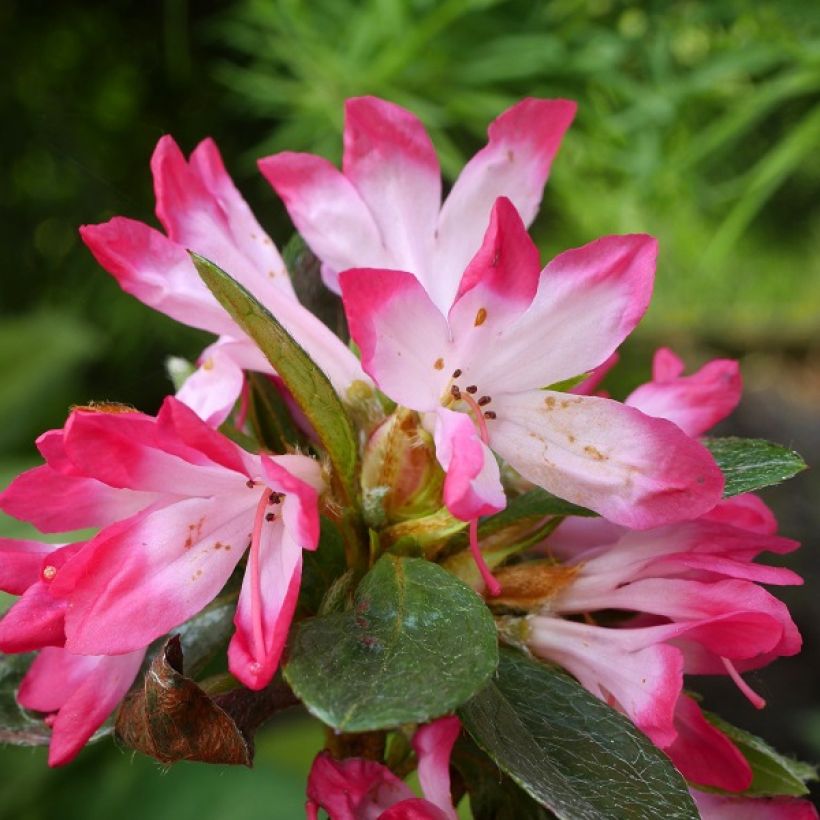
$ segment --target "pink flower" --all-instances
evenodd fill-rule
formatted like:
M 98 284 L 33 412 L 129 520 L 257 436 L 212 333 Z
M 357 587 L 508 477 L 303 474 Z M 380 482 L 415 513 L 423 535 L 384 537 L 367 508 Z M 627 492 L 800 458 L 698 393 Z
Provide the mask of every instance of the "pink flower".
M 145 648 L 130 653 L 108 656 L 75 655 L 62 648 L 48 647 L 41 650 L 24 677 L 17 695 L 19 703 L 25 708 L 48 714 L 46 720 L 52 730 L 48 760 L 50 766 L 59 766 L 71 761 L 116 708 L 129 690 L 139 671 L 145 655 Z
M 326 752 L 319 754 L 315 760 L 308 779 L 307 797 L 307 815 L 309 820 L 317 820 L 319 807 L 325 809 L 333 820 L 456 820 L 457 815 L 450 794 L 449 762 L 453 746 L 460 731 L 460 723 L 457 717 L 444 717 L 419 728 L 414 735 L 412 744 L 418 759 L 418 774 L 424 798 L 417 798 L 406 784 L 392 773 L 389 768 L 377 762 L 358 758 L 335 760 Z
M 81 235 L 99 263 L 115 277 L 124 290 L 180 322 L 218 334 L 221 338 L 202 354 L 199 368 L 180 390 L 180 398 L 215 426 L 224 420 L 242 390 L 243 369 L 273 373 L 270 363 L 221 306 L 200 279 L 186 251 L 193 250 L 222 267 L 266 306 L 317 362 L 343 397 L 351 383 L 365 378 L 353 354 L 319 319 L 299 304 L 280 255 L 227 174 L 215 144 L 209 139 L 199 144 L 187 162 L 171 136 L 160 138 L 151 161 L 157 201 L 157 215 L 168 236 L 138 221 L 117 216 L 105 224 L 82 226 Z
M 625 400 L 625 404 L 635 407 L 648 415 L 668 419 L 692 436 L 700 436 L 731 413 L 739 402 L 742 391 L 742 383 L 737 362 L 725 359 L 712 360 L 691 376 L 683 376 L 684 362 L 667 348 L 661 348 L 654 355 L 652 381 L 639 387 Z
M 285 152 L 260 160 L 259 168 L 283 200 L 296 227 L 322 261 L 325 282 L 338 293 L 338 273 L 352 267 L 390 268 L 414 273 L 440 311 L 446 314 L 455 298 L 462 272 L 478 249 L 492 208 L 499 195 L 510 198 L 528 225 L 535 218 L 553 159 L 576 111 L 573 101 L 526 98 L 500 115 L 489 127 L 489 143 L 467 163 L 442 206 L 440 169 L 435 150 L 421 122 L 413 114 L 395 104 L 373 97 L 348 99 L 345 108 L 344 154 L 341 172 L 325 159 L 308 154 Z
M 684 671 L 693 674 L 729 674 L 755 706 L 765 704 L 741 679 L 738 670 L 757 668 L 780 656 L 797 654 L 802 640 L 785 606 L 756 583 L 795 584 L 802 580 L 789 570 L 752 563 L 761 550 L 783 552 L 793 549 L 796 543 L 773 535 L 754 534 L 712 522 L 691 522 L 644 532 L 629 532 L 614 543 L 584 551 L 563 566 L 577 571 L 544 602 L 540 613 L 529 618 L 527 643 L 534 653 L 561 664 L 590 691 L 623 710 L 656 744 L 665 749 L 676 743 L 682 719 L 692 723 L 691 711 L 679 706 Z M 605 610 L 629 611 L 639 615 L 617 629 L 565 620 L 554 616 L 589 614 Z M 678 760 L 686 753 L 679 744 Z
M 304 456 L 254 456 L 210 428 L 181 402 L 168 397 L 156 418 L 135 412 L 113 413 L 75 409 L 62 431 L 52 431 L 40 440 L 48 464 L 23 474 L 0 496 L 0 508 L 35 523 L 57 528 L 59 517 L 49 505 L 62 505 L 62 484 L 81 498 L 84 525 L 110 521 L 113 510 L 119 510 L 118 493 L 124 493 L 130 505 L 141 496 L 143 508 L 107 526 L 60 567 L 51 561 L 43 572 L 49 578 L 49 595 L 64 601 L 65 649 L 81 655 L 117 655 L 136 652 L 196 614 L 218 594 L 249 547 L 248 563 L 235 617 L 236 630 L 228 651 L 231 672 L 251 689 L 267 685 L 277 667 L 296 603 L 301 577 L 302 549 L 316 549 L 318 538 L 317 492 L 322 485 L 318 463 Z M 75 526 L 77 518 L 69 509 L 65 517 Z
M 493 450 L 527 479 L 562 497 L 597 510 L 620 524 L 643 528 L 693 516 L 714 507 L 722 490 L 722 477 L 708 452 L 674 426 L 607 399 L 569 395 L 543 388 L 594 368 L 608 357 L 639 321 L 648 303 L 654 270 L 655 242 L 646 236 L 608 237 L 561 255 L 541 271 L 537 252 L 511 202 L 499 198 L 484 243 L 464 273 L 455 303 L 445 317 L 412 274 L 387 270 L 347 270 L 339 276 L 351 333 L 361 350 L 363 367 L 394 401 L 429 415 L 439 461 L 447 472 L 443 499 L 452 513 L 465 521 L 503 508 L 505 501 Z
M 698 791 L 691 788 L 691 793 L 695 801 L 702 820 L 818 820 L 818 811 L 809 801 L 787 797 L 763 798 L 732 797 Z

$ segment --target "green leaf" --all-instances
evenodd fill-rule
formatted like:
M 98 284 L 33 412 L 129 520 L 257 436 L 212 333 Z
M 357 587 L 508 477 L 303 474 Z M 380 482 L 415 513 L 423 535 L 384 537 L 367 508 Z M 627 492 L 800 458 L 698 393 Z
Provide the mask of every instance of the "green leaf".
M 536 488 L 512 499 L 504 510 L 492 516 L 482 519 L 479 529 L 479 537 L 483 538 L 494 534 L 507 527 L 529 520 L 537 521 L 548 516 L 574 516 L 593 517 L 598 515 L 592 511 L 559 498 L 540 488 Z
M 436 564 L 417 558 L 398 557 L 388 554 L 383 556 L 363 579 L 356 592 L 353 609 L 303 621 L 292 630 L 284 676 L 309 711 L 334 728 L 348 732 L 367 731 L 430 720 L 451 711 L 475 694 L 486 682 L 496 668 L 498 651 L 495 625 L 489 610 L 475 593 Z
M 217 299 L 239 325 L 256 343 L 275 369 L 316 432 L 332 463 L 346 504 L 355 505 L 358 495 L 357 480 L 358 447 L 355 433 L 342 403 L 325 374 L 269 311 L 262 305 L 241 285 L 215 264 L 191 251 L 191 257 L 200 276 Z
M 655 820 L 659 818 L 697 820 L 698 815 L 682 777 L 663 754 L 623 716 L 597 699 L 559 668 L 537 662 L 512 649 L 502 649 L 497 677 L 481 692 L 459 710 L 464 726 L 480 747 L 525 791 L 564 820 L 612 820 L 616 818 Z
M 551 820 L 555 815 L 534 800 L 499 769 L 497 765 L 468 737 L 462 735 L 454 748 L 452 762 L 461 775 L 469 795 L 470 809 L 474 820 Z
M 771 747 L 766 741 L 744 730 L 734 726 L 712 713 L 703 712 L 707 719 L 735 743 L 749 763 L 753 772 L 753 780 L 751 785 L 743 794 L 749 796 L 769 796 L 786 795 L 798 797 L 807 794 L 809 790 L 805 783 L 818 779 L 817 769 L 812 765 L 784 756 Z
M 48 745 L 52 733 L 43 720 L 30 714 L 17 703 L 15 695 L 22 679 L 34 658 L 34 652 L 24 654 L 6 655 L 0 654 L 0 743 L 27 746 Z
M 706 438 L 702 441 L 710 451 L 724 474 L 726 482 L 724 492 L 727 497 L 755 490 L 787 480 L 807 468 L 806 464 L 798 454 L 782 446 L 764 440 L 733 437 Z

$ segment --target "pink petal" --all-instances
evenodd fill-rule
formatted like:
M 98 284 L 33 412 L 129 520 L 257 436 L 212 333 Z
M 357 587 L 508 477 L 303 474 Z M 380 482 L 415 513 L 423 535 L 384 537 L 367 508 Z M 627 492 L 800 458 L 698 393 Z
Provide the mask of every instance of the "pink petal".
M 359 758 L 335 760 L 326 752 L 321 752 L 315 759 L 308 778 L 307 793 L 309 803 L 325 809 L 332 820 L 377 820 L 383 811 L 398 802 L 415 798 L 410 788 L 386 767 L 379 763 Z
M 578 395 L 606 395 L 602 394 L 596 394 L 596 389 L 601 382 L 618 362 L 620 357 L 616 351 L 599 366 L 593 369 L 585 379 L 573 387 L 569 392 Z
M 302 455 L 286 455 L 261 458 L 268 486 L 272 489 L 286 495 L 281 511 L 285 526 L 293 539 L 304 549 L 315 550 L 318 545 L 320 526 L 318 507 L 318 491 L 324 488 L 320 465 L 316 460 Z
M 412 271 L 425 283 L 439 272 L 430 268 L 435 231 L 441 200 L 441 182 L 439 165 L 434 148 L 422 124 L 413 114 L 397 105 L 374 97 L 359 97 L 347 100 L 345 110 L 343 173 L 353 184 L 370 212 L 379 230 L 383 244 L 399 269 Z M 361 257 L 355 261 L 357 266 L 376 266 L 374 262 Z
M 674 724 L 674 709 L 682 687 L 683 659 L 679 650 L 659 643 L 649 630 L 613 630 L 549 617 L 536 616 L 529 618 L 530 630 L 527 646 L 538 656 L 556 662 L 577 678 L 588 691 L 611 705 L 618 705 L 642 731 L 661 747 L 671 745 L 676 735 Z
M 237 341 L 229 337 L 223 337 L 204 350 L 199 359 L 199 366 L 186 380 L 176 394 L 176 398 L 190 408 L 210 425 L 216 428 L 227 419 L 242 391 L 245 380 L 244 369 L 251 369 L 272 374 L 273 369 L 258 349 L 249 339 Z M 254 367 L 245 367 L 249 360 L 253 362 Z
M 209 138 L 202 141 L 190 155 L 189 166 L 218 204 L 226 219 L 234 242 L 260 276 L 254 285 L 254 290 L 260 300 L 264 298 L 264 290 L 270 286 L 276 287 L 295 299 L 295 294 L 283 261 L 275 245 L 262 228 L 226 170 L 222 158 L 214 141 Z
M 129 516 L 154 503 L 158 497 L 155 493 L 141 492 L 110 487 L 94 479 L 62 475 L 46 464 L 21 473 L 0 495 L 0 509 L 14 517 L 31 523 L 43 532 L 54 533 L 107 525 Z
M 444 812 L 432 803 L 420 798 L 411 798 L 394 804 L 378 816 L 378 820 L 450 820 L 457 815 Z
M 537 292 L 531 305 L 518 320 L 499 330 L 488 345 L 472 360 L 461 364 L 466 382 L 478 385 L 480 393 L 494 396 L 503 392 L 515 392 L 546 387 L 592 370 L 606 360 L 634 328 L 648 306 L 653 283 L 657 245 L 653 238 L 643 235 L 603 237 L 585 246 L 559 255 L 542 271 Z M 486 305 L 488 312 L 492 313 L 493 305 Z
M 345 271 L 340 276 L 344 305 L 352 338 L 360 348 L 362 365 L 387 395 L 404 406 L 423 411 L 437 407 L 455 366 L 451 356 L 452 348 L 446 321 L 415 277 L 405 271 L 354 269 Z
M 738 363 L 730 360 L 713 360 L 691 376 L 661 381 L 654 381 L 638 387 L 624 402 L 649 415 L 668 419 L 692 436 L 699 436 L 730 414 L 736 407 L 741 397 L 742 387 Z
M 436 304 L 449 306 L 456 289 L 454 277 L 465 268 L 481 244 L 481 235 L 494 202 L 501 196 L 509 197 L 526 224 L 530 224 L 536 215 L 553 158 L 574 116 L 576 104 L 565 100 L 542 100 L 529 98 L 508 109 L 489 126 L 489 144 L 474 156 L 461 172 L 443 206 L 438 222 L 438 244 L 433 269 L 441 278 L 439 297 Z
M 617 524 L 640 529 L 693 518 L 715 506 L 723 492 L 723 477 L 707 450 L 668 421 L 651 418 L 611 400 L 536 390 L 525 393 L 494 396 L 492 406 L 497 418 L 488 422 L 491 447 L 526 479 L 569 501 L 595 510 Z
M 275 674 L 285 644 L 297 601 L 301 582 L 302 548 L 294 540 L 279 520 L 264 525 L 260 548 L 260 565 L 258 578 L 254 577 L 250 562 L 246 570 L 234 621 L 236 630 L 228 649 L 229 669 L 234 676 L 251 689 L 258 690 L 267 685 Z M 253 584 L 259 584 L 261 609 L 259 614 L 261 625 L 260 641 L 256 642 L 254 634 Z
M 506 506 L 506 497 L 501 483 L 498 465 L 490 449 L 482 442 L 473 422 L 467 414 L 443 409 L 438 410 L 434 436 L 438 461 L 446 472 L 443 495 L 445 504 L 453 515 L 467 521 L 499 511 Z
M 74 655 L 60 648 L 46 648 L 39 653 L 22 682 L 18 694 L 18 701 L 26 708 L 43 712 L 58 712 L 52 727 L 52 736 L 49 753 L 49 766 L 58 766 L 70 762 L 113 711 L 125 695 L 136 677 L 145 654 L 144 648 L 129 654 L 110 656 L 92 656 Z
M 259 169 L 283 201 L 296 228 L 314 252 L 330 270 L 337 272 L 362 264 L 377 266 L 397 266 L 383 243 L 381 235 L 372 215 L 353 184 L 327 160 L 307 154 L 284 152 L 259 160 Z M 332 287 L 333 277 L 328 275 L 324 281 Z
M 675 725 L 677 736 L 674 742 L 664 750 L 678 770 L 692 783 L 737 792 L 747 789 L 752 783 L 752 770 L 743 755 L 727 736 L 706 720 L 698 704 L 690 697 L 681 694 L 675 710 Z
M 52 595 L 48 583 L 41 581 L 32 584 L 3 616 L 0 622 L 0 652 L 9 653 L 27 652 L 49 646 L 61 646 L 65 643 L 64 615 L 68 602 Z
M 40 580 L 42 567 L 44 558 L 62 546 L 61 544 L 49 544 L 36 541 L 9 539 L 2 538 L 0 542 L 0 590 L 15 595 L 21 595 L 33 584 Z
M 683 374 L 685 367 L 684 361 L 668 348 L 659 348 L 656 352 L 653 358 L 652 371 L 652 381 L 660 383 L 665 382 L 672 382 Z
M 150 419 L 152 425 L 143 428 L 135 424 L 134 414 L 115 414 L 75 411 L 67 422 L 65 443 L 66 451 L 73 464 L 87 475 L 92 475 L 110 486 L 180 496 L 225 494 L 239 490 L 247 479 L 247 475 L 230 470 L 209 460 L 204 454 L 177 441 L 159 441 L 155 420 Z
M 464 272 L 455 303 L 449 311 L 449 324 L 457 340 L 459 354 L 467 361 L 492 345 L 496 336 L 530 306 L 537 290 L 540 274 L 539 255 L 516 211 L 508 199 L 500 197 L 493 209 L 488 229 L 481 247 Z
M 691 793 L 695 801 L 702 820 L 818 820 L 818 811 L 809 801 L 787 797 L 777 798 L 757 798 L 733 797 L 703 792 L 691 789 Z
M 70 595 L 72 604 L 66 619 L 66 645 L 70 651 L 89 654 L 130 652 L 147 645 L 199 612 L 219 593 L 243 554 L 250 539 L 253 512 L 260 490 L 244 487 L 244 493 L 207 499 L 187 499 L 157 510 L 147 512 L 103 530 L 76 559 L 66 564 L 58 573 L 52 585 L 53 594 Z
M 294 302 L 294 294 L 281 258 L 271 244 L 271 252 L 260 254 L 267 238 L 252 216 L 228 177 L 214 146 L 202 145 L 198 161 L 189 165 L 171 136 L 163 136 L 158 143 L 151 160 L 157 204 L 156 211 L 170 238 L 184 248 L 192 250 L 218 265 L 244 286 L 264 304 L 270 304 L 282 297 Z M 228 188 L 234 189 L 228 196 L 230 211 L 223 208 L 221 203 Z M 244 205 L 245 215 L 237 215 L 237 203 Z M 284 280 L 281 287 L 275 283 L 277 279 Z M 210 185 L 217 189 L 217 194 L 208 189 Z
M 140 222 L 122 217 L 115 217 L 108 222 L 97 225 L 85 225 L 80 228 L 81 237 L 101 266 L 114 276 L 124 291 L 134 296 L 145 304 L 185 324 L 219 334 L 224 333 L 237 337 L 242 333 L 200 279 L 185 247 L 167 238 L 158 231 Z
M 418 775 L 424 797 L 440 809 L 443 817 L 454 820 L 457 816 L 452 803 L 450 777 L 450 759 L 453 747 L 460 733 L 461 724 L 456 716 L 442 718 L 420 727 L 413 736 L 412 744 L 418 760 Z
M 758 533 L 772 534 L 776 533 L 778 527 L 776 519 L 773 513 L 765 503 L 757 496 L 747 493 L 723 499 L 710 511 L 703 516 L 707 520 L 729 524 L 738 528 Z M 796 548 L 798 542 L 792 542 Z

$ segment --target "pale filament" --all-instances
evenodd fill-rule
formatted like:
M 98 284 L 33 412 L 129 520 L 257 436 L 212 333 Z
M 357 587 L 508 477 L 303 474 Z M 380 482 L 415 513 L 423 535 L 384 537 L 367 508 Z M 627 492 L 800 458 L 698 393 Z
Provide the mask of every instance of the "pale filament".
M 251 614 L 254 654 L 259 662 L 265 658 L 265 648 L 262 615 L 261 584 L 260 551 L 260 544 L 262 528 L 264 524 L 271 491 L 265 486 L 258 502 L 255 514 L 248 561 L 248 570 L 250 574 Z
M 721 656 L 721 660 L 729 675 L 733 681 L 747 698 L 757 709 L 763 709 L 766 705 L 766 701 L 752 689 L 740 675 L 731 660 Z

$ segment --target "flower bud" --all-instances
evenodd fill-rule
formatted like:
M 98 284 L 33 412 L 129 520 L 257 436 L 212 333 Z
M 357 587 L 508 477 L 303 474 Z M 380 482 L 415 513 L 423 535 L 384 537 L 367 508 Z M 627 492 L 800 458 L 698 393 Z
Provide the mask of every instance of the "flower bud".
M 441 496 L 444 474 L 436 459 L 433 438 L 422 426 L 418 413 L 404 408 L 399 408 L 373 432 L 365 448 L 361 478 L 365 512 L 371 526 L 380 526 L 428 515 L 442 506 Z

